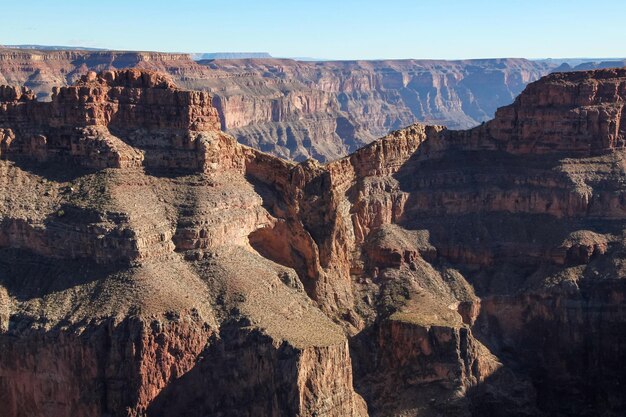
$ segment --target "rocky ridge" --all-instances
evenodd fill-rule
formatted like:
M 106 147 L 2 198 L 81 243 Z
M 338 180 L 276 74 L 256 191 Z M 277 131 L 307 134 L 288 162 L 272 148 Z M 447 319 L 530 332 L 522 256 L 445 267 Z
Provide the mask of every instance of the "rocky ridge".
M 0 373 L 3 415 L 169 415 L 182 412 L 196 403 L 194 396 L 184 400 L 176 392 L 190 382 L 183 376 L 199 374 L 190 383 L 215 391 L 215 397 L 205 396 L 205 405 L 187 413 L 201 415 L 228 409 L 231 415 L 364 415 L 365 405 L 353 390 L 348 342 L 340 327 L 322 314 L 306 296 L 293 272 L 260 256 L 248 247 L 248 234 L 272 220 L 246 174 L 258 181 L 269 181 L 290 165 L 241 146 L 219 131 L 217 115 L 206 93 L 177 90 L 169 79 L 155 73 L 130 70 L 86 75 L 76 86 L 60 88 L 49 103 L 35 102 L 31 93 L 12 88 L 3 88 L 2 192 L 3 200 L 0 245 L 2 249 L 2 361 Z M 246 399 L 253 392 L 253 403 Z
M 0 84 L 29 87 L 41 99 L 49 99 L 54 86 L 71 85 L 90 70 L 101 71 L 131 67 L 168 73 L 180 87 L 211 92 L 224 130 L 236 137 L 239 142 L 284 158 L 301 161 L 311 157 L 323 162 L 344 156 L 390 131 L 417 122 L 446 125 L 451 128 L 468 128 L 491 118 L 497 107 L 510 103 L 526 84 L 548 73 L 552 67 L 548 64 L 519 59 L 507 59 L 452 61 L 419 60 L 305 62 L 282 59 L 203 60 L 195 63 L 188 55 L 150 52 L 83 51 L 49 51 L 0 49 Z
M 216 112 L 205 93 L 178 90 L 166 76 L 135 70 L 88 74 L 76 85 L 57 92 L 50 103 L 35 102 L 33 93 L 18 88 L 1 88 L 2 170 L 0 241 L 0 340 L 0 397 L 10 416 L 79 414 L 127 416 L 192 415 L 344 416 L 619 415 L 625 408 L 619 388 L 623 381 L 624 274 L 624 113 L 626 69 L 550 75 L 528 86 L 513 104 L 498 111 L 494 120 L 467 131 L 452 131 L 440 126 L 414 125 L 392 133 L 342 159 L 323 165 L 311 159 L 296 165 L 241 145 L 218 129 Z

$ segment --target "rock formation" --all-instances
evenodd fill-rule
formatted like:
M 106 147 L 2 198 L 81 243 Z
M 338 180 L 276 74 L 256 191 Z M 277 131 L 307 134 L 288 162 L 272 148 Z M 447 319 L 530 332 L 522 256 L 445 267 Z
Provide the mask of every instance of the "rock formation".
M 417 122 L 446 125 L 451 128 L 465 128 L 474 126 L 491 118 L 498 107 L 510 103 L 522 90 L 526 84 L 549 72 L 550 66 L 521 59 L 498 59 L 494 60 L 444 61 L 415 60 L 383 61 L 302 62 L 286 60 L 199 61 L 219 75 L 203 83 L 215 97 L 215 104 L 222 116 L 223 128 L 237 138 L 240 142 L 279 156 L 299 160 L 312 157 L 321 161 L 334 160 L 355 150 L 392 130 Z
M 323 314 L 306 295 L 294 271 L 265 259 L 249 247 L 248 234 L 276 221 L 267 211 L 257 188 L 287 172 L 291 165 L 241 146 L 220 132 L 217 114 L 206 93 L 177 90 L 169 79 L 156 73 L 129 70 L 86 75 L 76 86 L 57 89 L 49 103 L 33 101 L 33 94 L 16 88 L 2 88 L 2 168 L 0 242 L 1 319 L 0 400 L 3 416 L 82 416 L 202 415 L 226 412 L 230 415 L 366 415 L 363 400 L 354 392 L 347 339 L 340 327 Z
M 548 64 L 518 59 L 451 61 L 410 60 L 385 61 L 304 62 L 282 59 L 205 60 L 194 63 L 188 55 L 145 52 L 86 51 L 49 51 L 0 49 L 0 84 L 26 86 L 34 91 L 40 99 L 49 99 L 53 86 L 71 85 L 90 70 L 100 71 L 132 67 L 167 72 L 180 87 L 211 92 L 224 130 L 236 137 L 239 142 L 284 158 L 301 161 L 311 157 L 323 162 L 344 156 L 390 131 L 417 122 L 446 125 L 450 128 L 465 128 L 474 126 L 492 117 L 497 107 L 511 103 L 527 84 L 548 73 L 552 67 Z
M 247 147 L 220 131 L 218 113 L 207 93 L 179 90 L 169 77 L 148 71 L 127 70 L 85 74 L 75 86 L 57 89 L 49 102 L 37 102 L 32 92 L 16 87 L 0 87 L 0 404 L 3 417 L 84 415 L 89 416 L 400 416 L 622 415 L 626 409 L 622 394 L 626 319 L 624 273 L 626 199 L 625 130 L 626 69 L 550 75 L 528 86 L 512 105 L 499 109 L 495 119 L 466 132 L 416 124 L 390 134 L 342 159 L 323 165 L 313 160 L 295 164 Z

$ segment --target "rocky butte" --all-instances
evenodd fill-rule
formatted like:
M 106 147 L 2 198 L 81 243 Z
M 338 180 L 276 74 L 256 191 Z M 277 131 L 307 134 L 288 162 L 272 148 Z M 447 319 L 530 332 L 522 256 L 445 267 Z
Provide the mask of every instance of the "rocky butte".
M 355 61 L 330 61 L 306 62 L 283 59 L 220 59 L 193 61 L 189 55 L 152 52 L 91 51 L 79 50 L 41 50 L 0 48 L 0 84 L 29 87 L 41 99 L 48 100 L 55 86 L 71 85 L 91 70 L 99 71 L 126 68 L 148 69 L 168 73 L 179 87 L 210 92 L 223 130 L 236 137 L 239 142 L 287 159 L 302 161 L 311 157 L 320 161 L 330 161 L 345 156 L 390 131 L 419 121 L 459 128 L 471 127 L 491 118 L 498 107 L 511 103 L 527 84 L 548 73 L 555 65 L 521 59 L 497 59 L 454 61 L 419 60 Z
M 0 413 L 1 417 L 43 416 L 356 416 L 573 416 L 622 415 L 626 410 L 622 389 L 626 362 L 626 280 L 626 166 L 624 162 L 626 69 L 553 74 L 529 85 L 513 104 L 497 111 L 495 119 L 466 132 L 415 124 L 382 138 L 344 158 L 324 165 L 312 160 L 296 164 L 247 147 L 221 131 L 218 112 L 207 93 L 178 89 L 167 75 L 134 69 L 85 74 L 74 86 L 57 88 L 48 102 L 40 102 L 26 88 L 0 88 Z

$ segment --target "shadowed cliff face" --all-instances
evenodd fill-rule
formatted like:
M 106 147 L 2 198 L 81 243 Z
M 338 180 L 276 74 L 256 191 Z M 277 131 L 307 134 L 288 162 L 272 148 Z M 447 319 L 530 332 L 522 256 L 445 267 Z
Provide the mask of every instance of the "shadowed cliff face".
M 408 60 L 387 61 L 303 62 L 275 59 L 192 61 L 187 55 L 140 52 L 79 51 L 44 51 L 0 49 L 0 84 L 29 87 L 42 99 L 49 99 L 53 87 L 73 83 L 90 70 L 99 71 L 132 67 L 167 72 L 181 88 L 210 91 L 224 130 L 236 137 L 239 142 L 281 157 L 298 161 L 313 158 L 323 162 L 343 157 L 388 132 L 416 122 L 445 125 L 451 128 L 468 128 L 490 119 L 498 107 L 508 104 L 521 92 L 525 85 L 548 73 L 551 68 L 546 64 L 517 59 L 450 61 Z
M 13 87 L 0 88 L 0 348 L 0 398 L 8 416 L 112 415 L 117 416 L 211 415 L 238 416 L 399 416 L 621 415 L 626 409 L 620 388 L 624 382 L 624 284 L 625 225 L 624 104 L 626 97 L 626 69 L 550 75 L 527 87 L 511 106 L 499 109 L 494 120 L 467 131 L 450 131 L 441 126 L 412 125 L 388 135 L 342 159 L 323 165 L 311 159 L 297 165 L 243 146 L 219 130 L 219 118 L 206 93 L 178 90 L 169 77 L 148 71 L 126 70 L 86 74 L 75 86 L 58 89 L 50 102 L 36 102 L 31 92 Z
M 412 270 L 421 271 L 418 253 L 452 285 L 458 313 L 471 328 L 472 336 L 497 357 L 497 371 L 479 360 L 485 355 L 477 355 L 478 375 L 487 377 L 464 392 L 473 415 L 620 415 L 625 407 L 621 393 L 624 337 L 623 258 L 624 194 L 624 126 L 622 117 L 626 95 L 626 69 L 582 73 L 554 74 L 530 85 L 513 105 L 500 109 L 493 121 L 467 132 L 444 131 L 425 140 L 392 177 L 382 181 L 378 176 L 361 183 L 354 221 L 357 230 L 366 230 L 373 224 L 394 223 L 402 228 L 374 227 L 375 246 L 367 252 L 366 262 L 375 262 L 382 289 L 390 282 L 388 269 L 413 261 Z M 407 372 L 399 385 L 397 375 L 376 389 L 380 375 L 388 375 L 393 366 L 383 365 L 388 353 L 384 348 L 373 361 L 371 337 L 360 336 L 354 339 L 355 350 L 370 359 L 355 359 L 357 388 L 369 402 L 371 414 L 386 415 L 390 407 L 398 407 L 397 416 L 408 409 L 419 416 L 423 402 L 407 400 L 432 394 L 433 408 L 443 410 L 444 403 L 415 381 L 420 372 Z M 407 306 L 416 305 L 417 314 L 400 310 L 389 317 L 419 324 L 429 312 L 427 297 L 419 293 L 408 297 Z M 397 340 L 399 329 L 388 329 L 384 321 L 377 326 L 386 334 L 384 340 Z M 422 273 L 424 285 L 432 286 L 437 273 Z M 396 355 L 391 364 L 399 363 L 413 347 Z M 395 352 L 404 342 L 396 342 L 391 349 Z M 430 345 L 440 336 L 429 336 Z M 422 363 L 418 370 L 429 369 Z
M 15 88 L 1 88 L 0 193 L 2 197 L 0 229 L 0 399 L 2 416 L 114 416 L 205 415 L 218 412 L 233 416 L 256 415 L 358 416 L 367 414 L 364 402 L 354 391 L 347 339 L 340 327 L 323 314 L 307 296 L 294 270 L 262 258 L 249 244 L 248 235 L 280 221 L 268 212 L 254 184 L 280 184 L 287 180 L 291 164 L 244 147 L 219 131 L 218 117 L 206 93 L 177 90 L 168 77 L 155 73 L 130 70 L 87 74 L 75 86 L 58 89 L 49 103 L 34 102 L 32 94 Z M 181 396 L 186 387 L 195 389 Z

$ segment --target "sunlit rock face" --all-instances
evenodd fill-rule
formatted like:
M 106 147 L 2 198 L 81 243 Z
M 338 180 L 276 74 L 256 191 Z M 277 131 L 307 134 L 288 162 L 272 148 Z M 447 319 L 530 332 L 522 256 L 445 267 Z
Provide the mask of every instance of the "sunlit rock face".
M 236 59 L 193 61 L 188 55 L 150 52 L 80 51 L 48 51 L 0 49 L 0 84 L 29 87 L 41 100 L 49 100 L 54 86 L 71 85 L 90 70 L 98 71 L 125 68 L 137 68 L 168 73 L 179 87 L 210 92 L 223 129 L 235 137 L 241 143 L 284 158 L 299 161 L 311 158 L 324 162 L 343 157 L 389 132 L 417 122 L 447 126 L 451 128 L 469 128 L 491 118 L 498 107 L 511 103 L 527 84 L 548 73 L 553 68 L 548 64 L 520 59 L 494 59 L 455 61 L 426 60 L 350 61 L 329 61 L 305 62 L 282 59 Z
M 415 124 L 385 136 L 347 156 L 329 163 L 286 161 L 245 146 L 221 131 L 219 113 L 208 93 L 180 90 L 169 76 L 149 71 L 122 70 L 85 74 L 74 86 L 57 89 L 50 102 L 38 102 L 31 91 L 13 87 L 0 87 L 0 402 L 4 416 L 207 416 L 400 416 L 621 415 L 626 410 L 621 391 L 626 354 L 623 271 L 626 176 L 623 145 L 626 69 L 550 75 L 528 86 L 512 105 L 499 109 L 495 119 L 466 132 Z

